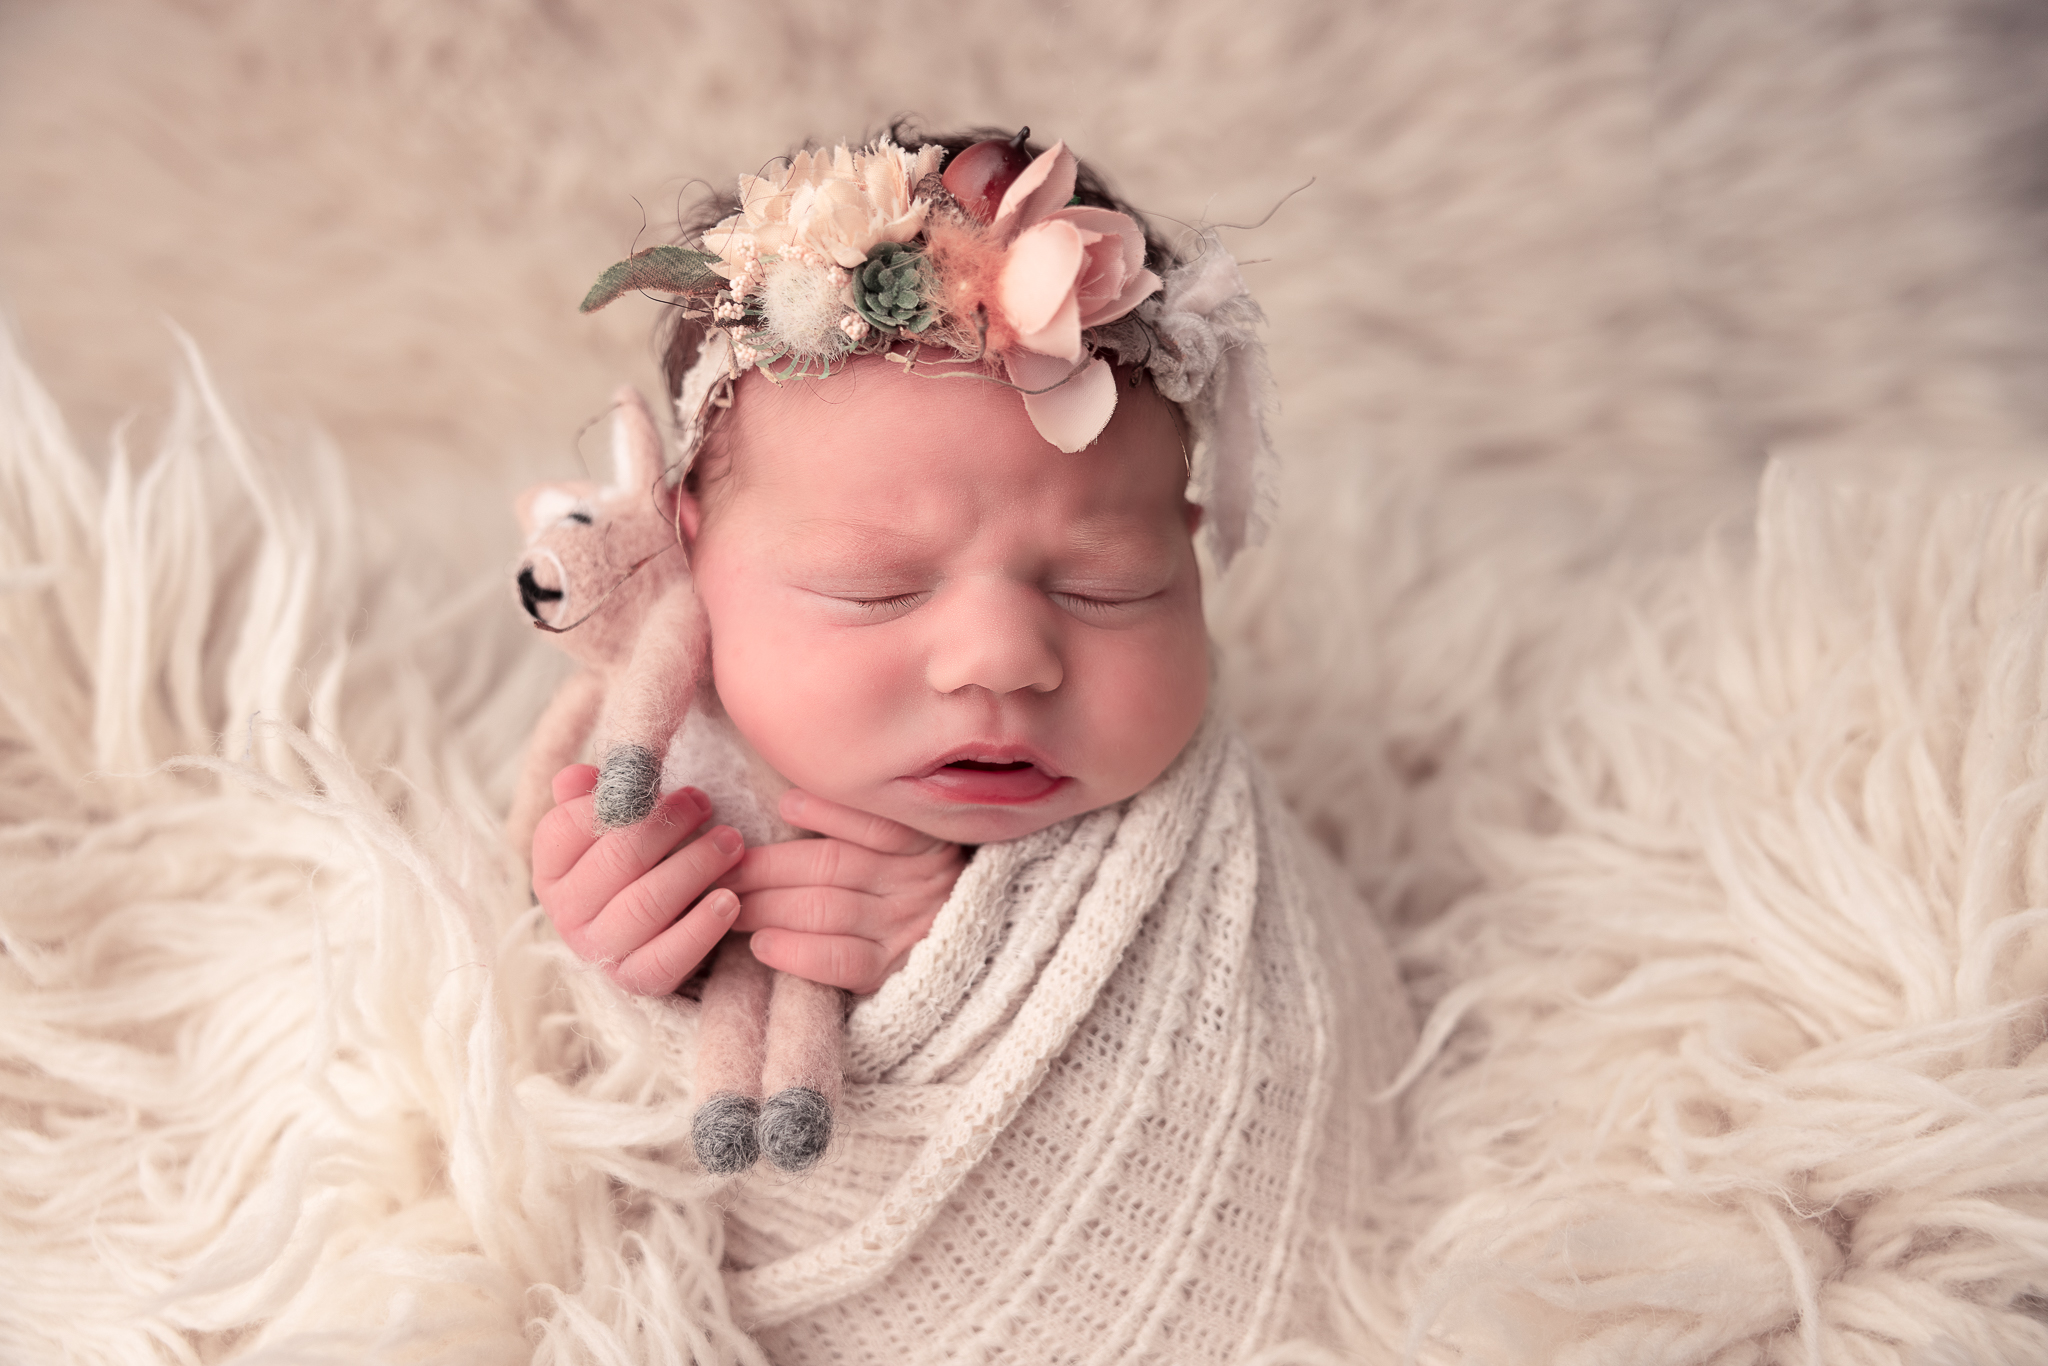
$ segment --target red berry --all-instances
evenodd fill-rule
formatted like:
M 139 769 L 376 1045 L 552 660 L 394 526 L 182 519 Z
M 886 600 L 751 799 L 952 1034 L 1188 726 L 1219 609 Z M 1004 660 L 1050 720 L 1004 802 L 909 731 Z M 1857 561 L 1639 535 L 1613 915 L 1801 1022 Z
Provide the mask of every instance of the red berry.
M 1011 139 L 993 139 L 975 143 L 955 154 L 946 167 L 942 177 L 944 186 L 966 210 L 983 223 L 992 222 L 1006 192 L 1033 159 L 1024 146 L 1030 130 L 1027 126 Z

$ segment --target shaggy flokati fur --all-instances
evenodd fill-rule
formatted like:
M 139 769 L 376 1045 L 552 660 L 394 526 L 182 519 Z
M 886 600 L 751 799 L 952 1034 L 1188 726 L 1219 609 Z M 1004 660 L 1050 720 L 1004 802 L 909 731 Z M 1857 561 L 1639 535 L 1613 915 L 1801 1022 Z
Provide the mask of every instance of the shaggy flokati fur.
M 1305 2 L 1256 16 L 1220 0 L 1082 7 L 624 5 L 605 0 L 323 7 L 0 3 L 0 292 L 82 440 L 10 354 L 0 372 L 0 1360 L 758 1362 L 716 1274 L 719 1216 L 690 1172 L 684 1058 L 542 927 L 494 831 L 556 665 L 502 602 L 512 489 L 574 474 L 569 436 L 645 358 L 645 317 L 573 314 L 589 275 L 667 213 L 681 177 L 758 163 L 800 136 L 862 132 L 898 110 L 1066 137 L 1148 211 L 1249 223 L 1292 185 L 1319 178 L 1259 233 L 1230 236 L 1272 324 L 1286 521 L 1212 599 L 1237 715 L 1289 800 L 1391 923 L 1429 1033 L 1391 1111 L 1408 1140 L 1398 1190 L 1356 1237 L 1325 1341 L 1267 1361 L 2034 1364 L 2048 1359 L 2048 937 L 2042 824 L 2048 489 L 2031 476 L 1965 486 L 1937 476 L 1996 447 L 2048 465 L 2048 271 L 2039 254 L 2048 35 L 2031 0 Z M 192 327 L 254 412 L 312 418 L 338 435 L 354 475 L 301 441 L 249 440 L 196 376 L 159 432 L 163 312 Z M 108 459 L 107 429 L 140 407 L 131 457 Z M 1806 447 L 1758 485 L 1766 449 Z
M 1753 539 L 1729 536 L 1628 595 L 1621 632 L 1541 736 L 1541 789 L 1556 813 L 1542 832 L 1481 823 L 1468 837 L 1487 884 L 1406 943 L 1406 960 L 1438 1004 L 1430 1041 L 1444 1046 L 1407 1096 L 1418 1145 L 1413 1187 L 1447 1199 L 1396 1274 L 1409 1342 L 1426 1360 L 2030 1362 L 2048 1352 L 2048 825 L 2048 593 L 2048 484 L 1998 492 L 1842 489 L 1776 469 L 1767 481 Z
M 533 713 L 547 685 L 489 588 L 436 612 L 315 463 L 285 472 L 254 457 L 198 378 L 159 458 L 92 475 L 25 372 L 6 360 L 0 435 L 6 489 L 6 775 L 5 1141 L 7 1345 L 112 1362 L 266 1349 L 316 1359 L 758 1360 L 724 1308 L 715 1209 L 690 1164 L 679 1058 L 539 926 L 494 828 L 509 781 L 499 736 Z M 1542 829 L 1475 817 L 1458 838 L 1483 884 L 1405 943 L 1410 972 L 1437 1012 L 1401 1105 L 1413 1145 L 1394 1200 L 1356 1239 L 1336 1333 L 1371 1359 L 1661 1362 L 2031 1360 L 2048 1348 L 2048 1053 L 2041 1048 L 2048 977 L 2048 755 L 2040 736 L 2048 650 L 2048 491 L 1843 493 L 1778 475 L 1766 487 L 1754 542 L 1732 535 L 1651 575 L 1592 576 L 1621 626 L 1538 736 Z
M 760 1360 L 727 1318 L 715 1260 L 717 1211 L 697 1199 L 675 1058 L 656 1055 L 649 1035 L 607 1035 L 576 1003 L 613 987 L 543 934 L 492 817 L 511 791 L 506 737 L 530 723 L 551 680 L 503 606 L 500 576 L 463 588 L 353 519 L 332 465 L 260 466 L 196 378 L 157 458 L 97 477 L 72 453 L 54 412 L 10 354 L 0 358 L 0 565 L 5 565 L 5 901 L 4 1244 L 0 1344 L 9 1360 L 197 1360 L 255 1351 L 255 1359 L 324 1360 Z

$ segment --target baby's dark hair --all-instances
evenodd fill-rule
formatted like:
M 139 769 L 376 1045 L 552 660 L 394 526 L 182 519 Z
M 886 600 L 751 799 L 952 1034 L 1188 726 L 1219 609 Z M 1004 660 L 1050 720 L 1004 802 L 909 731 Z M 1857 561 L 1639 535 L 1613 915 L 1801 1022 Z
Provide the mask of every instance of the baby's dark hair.
M 706 335 L 706 321 L 685 316 L 682 308 L 669 311 L 658 326 L 656 340 L 671 410 L 684 379 L 696 361 Z M 1084 162 L 1077 162 L 1075 197 L 1079 204 L 1127 213 L 1145 235 L 1145 265 L 1163 276 L 1176 260 L 1174 251 L 1140 212 L 1110 191 L 1101 174 Z M 890 123 L 886 134 L 899 146 L 913 153 L 931 145 L 945 149 L 946 160 L 973 144 L 992 139 L 1012 139 L 1012 129 L 980 128 L 948 133 L 927 133 L 913 116 L 901 116 Z M 705 231 L 742 209 L 736 193 L 710 194 L 679 214 L 675 242 L 693 245 Z M 1047 149 L 1043 144 L 1027 139 L 1022 148 L 1034 158 Z M 693 469 L 690 482 L 695 485 L 697 472 Z

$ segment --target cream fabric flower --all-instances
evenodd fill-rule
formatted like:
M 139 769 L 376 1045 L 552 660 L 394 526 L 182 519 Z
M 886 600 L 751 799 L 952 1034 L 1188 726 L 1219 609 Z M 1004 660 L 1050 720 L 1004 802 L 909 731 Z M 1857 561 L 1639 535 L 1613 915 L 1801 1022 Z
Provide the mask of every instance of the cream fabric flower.
M 801 259 L 807 252 L 844 269 L 857 268 L 878 243 L 911 241 L 922 229 L 928 204 L 915 198 L 916 183 L 937 168 L 944 150 L 932 145 L 913 155 L 884 138 L 857 154 L 842 144 L 829 151 L 799 153 L 788 165 L 765 176 L 744 175 L 739 182 L 741 212 L 722 221 L 704 234 L 704 246 L 721 257 L 720 273 L 732 279 L 744 269 L 748 257 Z

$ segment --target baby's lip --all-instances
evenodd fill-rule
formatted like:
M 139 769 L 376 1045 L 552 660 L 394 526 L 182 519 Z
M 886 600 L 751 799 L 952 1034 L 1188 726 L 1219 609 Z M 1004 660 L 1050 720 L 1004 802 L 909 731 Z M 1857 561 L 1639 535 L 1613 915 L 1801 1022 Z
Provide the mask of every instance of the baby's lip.
M 1018 805 L 1037 801 L 1065 785 L 1068 779 L 1054 770 L 1041 754 L 1027 746 L 970 744 L 950 750 L 909 776 L 930 795 L 943 801 L 979 805 Z
M 1025 763 L 1056 780 L 1062 776 L 1040 751 L 1026 745 L 970 743 L 949 750 L 914 771 L 911 776 L 927 780 L 952 765 L 972 765 L 981 770 L 996 771 Z

